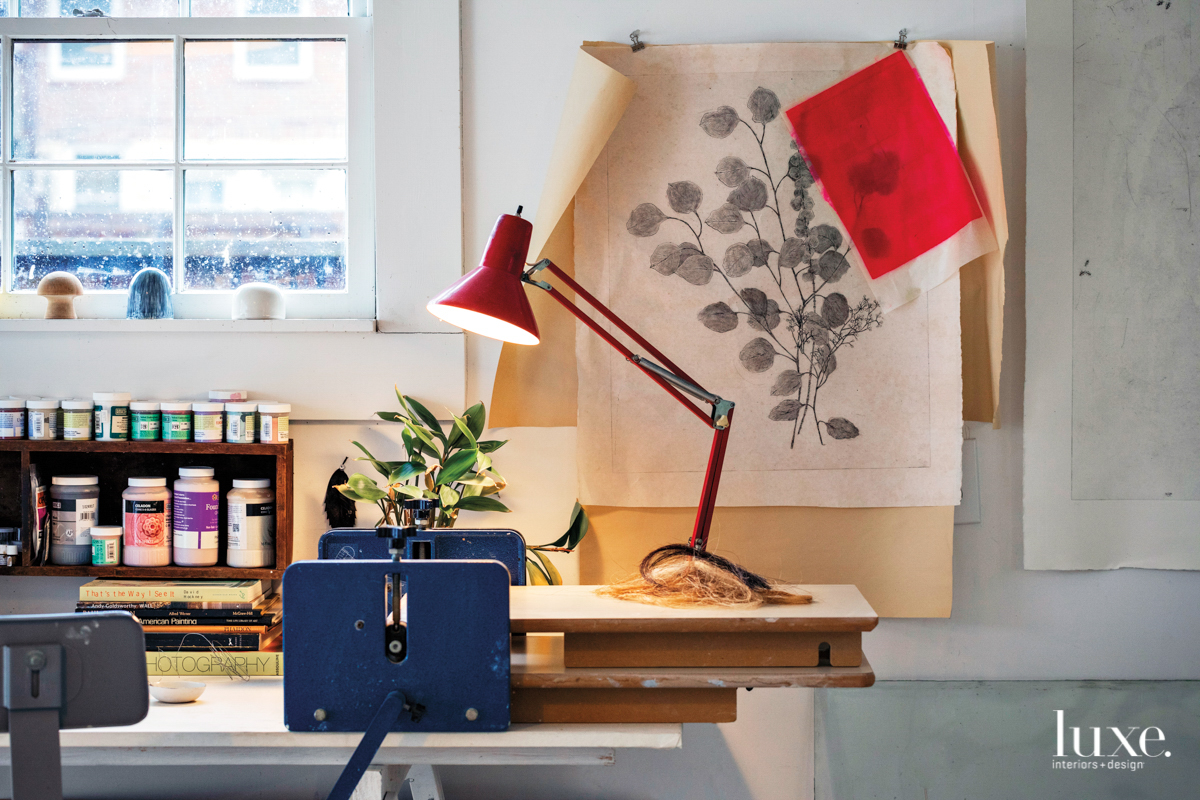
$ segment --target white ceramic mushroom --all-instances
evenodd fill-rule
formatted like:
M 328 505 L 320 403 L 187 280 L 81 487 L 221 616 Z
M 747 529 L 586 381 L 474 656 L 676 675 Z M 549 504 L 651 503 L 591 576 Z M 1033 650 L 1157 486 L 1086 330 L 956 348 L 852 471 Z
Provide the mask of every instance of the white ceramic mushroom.
M 84 293 L 83 286 L 77 277 L 71 273 L 60 271 L 54 271 L 42 278 L 38 285 L 37 294 L 46 298 L 48 302 L 45 319 L 77 319 L 73 304 L 75 298 Z

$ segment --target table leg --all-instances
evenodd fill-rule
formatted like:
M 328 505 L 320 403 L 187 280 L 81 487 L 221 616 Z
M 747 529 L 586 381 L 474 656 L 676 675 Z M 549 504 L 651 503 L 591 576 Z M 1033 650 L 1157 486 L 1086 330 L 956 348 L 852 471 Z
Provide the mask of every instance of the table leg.
M 428 764 L 410 765 L 405 778 L 405 782 L 409 782 L 413 800 L 445 800 L 439 774 L 436 766 Z

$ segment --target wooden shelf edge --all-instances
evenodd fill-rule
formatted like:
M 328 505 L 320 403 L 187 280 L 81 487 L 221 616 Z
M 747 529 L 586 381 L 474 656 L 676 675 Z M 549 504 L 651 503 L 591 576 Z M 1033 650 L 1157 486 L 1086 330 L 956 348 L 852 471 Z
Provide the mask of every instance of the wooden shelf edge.
M 0 439 L 0 451 L 30 452 L 151 453 L 176 454 L 234 454 L 283 456 L 291 449 L 293 443 L 261 443 L 241 444 L 222 442 L 205 443 L 200 442 L 144 441 L 125 440 L 121 441 Z
M 0 568 L 0 576 L 81 577 L 146 579 L 171 579 L 180 578 L 203 579 L 242 579 L 279 580 L 284 570 L 272 568 L 195 567 L 183 567 L 91 566 L 87 565 L 71 566 L 51 566 L 23 566 Z

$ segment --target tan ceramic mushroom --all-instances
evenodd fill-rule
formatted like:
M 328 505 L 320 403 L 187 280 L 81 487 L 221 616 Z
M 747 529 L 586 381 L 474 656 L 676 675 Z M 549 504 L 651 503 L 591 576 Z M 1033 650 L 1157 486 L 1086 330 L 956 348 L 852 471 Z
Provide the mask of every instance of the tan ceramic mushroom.
M 56 271 L 48 274 L 38 283 L 37 294 L 46 298 L 48 302 L 45 319 L 77 319 L 73 304 L 75 297 L 82 295 L 84 291 L 81 283 L 76 276 L 70 273 L 61 271 Z

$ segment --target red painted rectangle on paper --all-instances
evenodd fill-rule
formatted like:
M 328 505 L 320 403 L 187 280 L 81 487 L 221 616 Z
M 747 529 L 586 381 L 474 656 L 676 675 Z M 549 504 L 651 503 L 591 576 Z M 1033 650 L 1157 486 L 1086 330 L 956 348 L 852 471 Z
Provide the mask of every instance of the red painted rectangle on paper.
M 856 246 L 870 276 L 877 279 L 941 244 L 982 214 L 951 137 L 921 79 L 903 51 L 884 58 L 786 111 L 793 134 L 813 173 Z

